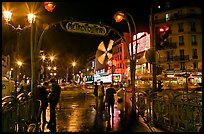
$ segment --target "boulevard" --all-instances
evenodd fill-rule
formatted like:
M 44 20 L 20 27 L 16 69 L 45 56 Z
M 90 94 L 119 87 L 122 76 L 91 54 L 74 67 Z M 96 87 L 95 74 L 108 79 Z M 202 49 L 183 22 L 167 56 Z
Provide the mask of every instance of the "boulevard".
M 57 106 L 56 114 L 57 128 L 57 132 L 123 132 L 121 131 L 130 132 L 151 132 L 149 128 L 147 127 L 142 119 L 141 118 L 139 123 L 134 123 L 127 127 L 127 123 L 125 119 L 123 121 L 119 116 L 119 112 L 117 109 L 117 105 L 115 104 L 114 108 L 115 112 L 114 114 L 114 118 L 110 117 L 110 122 L 107 120 L 99 119 L 96 114 L 96 109 L 94 108 L 96 104 L 95 99 L 95 97 L 93 93 L 93 89 L 71 88 L 62 88 L 60 105 Z M 48 106 L 47 113 L 47 121 L 49 121 L 49 108 Z M 45 132 L 49 132 L 49 129 L 45 129 Z M 159 131 L 158 129 L 154 129 L 154 131 Z M 61 104 L 61 108 L 60 110 L 60 106 Z
M 91 2 L 2 2 L 2 124 L 2 132 L 129 132 L 202 132 L 202 44 L 202 9 L 200 0 L 159 0 L 141 1 L 136 4 L 129 1 Z M 111 89 L 115 93 L 114 114 L 108 117 L 107 109 L 110 109 L 110 102 L 107 98 L 113 98 L 113 94 L 109 97 L 109 92 L 108 88 L 113 86 L 117 92 Z M 120 104 L 125 106 L 119 112 Z M 45 130 L 41 129 L 45 124 Z M 106 102 L 101 101 L 106 98 Z

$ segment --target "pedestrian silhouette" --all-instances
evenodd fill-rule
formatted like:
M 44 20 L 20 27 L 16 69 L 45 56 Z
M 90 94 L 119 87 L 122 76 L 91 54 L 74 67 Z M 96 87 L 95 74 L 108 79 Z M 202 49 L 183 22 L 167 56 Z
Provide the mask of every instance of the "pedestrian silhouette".
M 116 93 L 117 95 L 117 107 L 119 111 L 120 109 L 120 113 L 119 116 L 122 117 L 123 117 L 124 112 L 125 100 L 125 96 L 124 98 L 125 92 L 123 89 L 123 85 L 121 84 L 123 83 L 119 84 L 119 89 Z
M 51 92 L 50 92 L 48 97 L 50 104 L 50 120 L 48 124 L 48 128 L 49 128 L 51 132 L 56 132 L 56 113 L 55 109 L 60 99 L 61 88 L 58 84 L 56 80 L 57 79 L 52 78 L 50 81 L 52 85 L 51 86 Z
M 40 113 L 39 117 L 41 117 L 42 114 L 43 123 L 42 126 L 42 131 L 44 131 L 45 124 L 47 123 L 46 118 L 46 110 L 48 106 L 48 99 L 47 98 L 48 94 L 47 89 L 49 84 L 47 83 L 49 82 L 44 82 L 42 86 L 39 87 L 39 98 L 41 101 Z
M 114 104 L 115 102 L 114 95 L 116 92 L 114 88 L 113 89 L 113 84 L 110 84 L 110 87 L 107 89 L 106 90 L 105 102 L 107 103 L 108 111 L 108 115 L 110 118 L 110 108 L 112 112 L 112 118 L 114 115 Z
M 103 111 L 105 107 L 104 103 L 103 99 L 104 101 L 104 95 L 105 95 L 103 82 L 101 81 L 99 86 L 98 89 L 98 114 L 99 112 L 98 116 L 101 117 L 102 117 L 102 111 Z
M 97 109 L 98 107 L 98 87 L 97 82 L 94 82 L 94 93 L 93 93 L 95 96 L 96 106 L 93 108 Z
M 98 96 L 98 86 L 96 81 L 94 84 L 94 95 L 97 96 Z

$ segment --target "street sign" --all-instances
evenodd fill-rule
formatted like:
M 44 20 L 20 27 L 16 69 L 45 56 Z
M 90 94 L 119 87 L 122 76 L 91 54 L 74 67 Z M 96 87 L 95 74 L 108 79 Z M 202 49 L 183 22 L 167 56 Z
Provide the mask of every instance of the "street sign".
M 69 32 L 80 33 L 88 34 L 97 35 L 105 36 L 107 32 L 107 31 L 106 27 L 102 26 L 98 24 L 94 24 L 82 22 L 73 21 L 65 20 L 67 21 L 63 21 L 61 24 L 61 27 L 65 30 Z

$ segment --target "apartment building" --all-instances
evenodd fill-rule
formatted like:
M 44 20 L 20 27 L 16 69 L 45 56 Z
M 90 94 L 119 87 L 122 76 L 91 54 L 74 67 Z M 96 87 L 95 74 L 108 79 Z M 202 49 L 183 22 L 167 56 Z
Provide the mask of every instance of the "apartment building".
M 162 67 L 164 71 L 173 70 L 177 70 L 202 71 L 202 25 L 201 16 L 202 12 L 200 8 L 196 7 L 182 7 L 176 9 L 168 10 L 161 12 L 155 13 L 154 16 L 155 27 L 169 26 L 171 32 L 168 38 L 169 46 L 171 46 L 159 51 L 158 51 L 160 56 L 159 61 L 160 66 Z

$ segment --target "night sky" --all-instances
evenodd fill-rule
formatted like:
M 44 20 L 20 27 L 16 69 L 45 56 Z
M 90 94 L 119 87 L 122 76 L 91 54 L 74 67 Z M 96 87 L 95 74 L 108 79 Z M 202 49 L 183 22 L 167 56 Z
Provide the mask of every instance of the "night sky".
M 132 1 L 116 0 L 115 1 L 111 1 L 111 3 L 107 2 L 100 2 L 92 1 L 88 2 L 84 1 L 80 2 L 81 1 L 73 2 L 62 2 L 64 3 L 57 2 L 56 7 L 52 13 L 46 12 L 45 15 L 49 16 L 52 22 L 58 21 L 66 19 L 72 19 L 77 21 L 84 22 L 96 23 L 102 22 L 116 29 L 121 32 L 129 30 L 125 21 L 120 23 L 116 23 L 113 17 L 116 12 L 120 10 L 126 11 L 132 15 L 135 19 L 136 26 L 138 31 L 150 31 L 148 26 L 149 22 L 148 18 L 149 10 L 149 0 L 141 0 L 140 2 L 136 3 Z M 106 37 L 97 36 L 77 33 L 77 34 L 65 32 L 59 27 L 49 31 L 49 37 L 57 41 L 50 41 L 49 46 L 53 42 L 54 47 L 62 51 L 70 53 L 70 51 L 77 54 L 85 53 L 89 53 L 96 50 L 99 43 L 105 39 Z
M 131 0 L 114 0 L 100 2 L 87 0 L 85 1 L 56 2 L 55 1 L 56 6 L 53 12 L 49 12 L 44 9 L 42 2 L 39 2 L 37 7 L 41 9 L 38 13 L 39 18 L 36 19 L 40 20 L 38 22 L 39 35 L 40 37 L 44 25 L 68 19 L 72 19 L 81 22 L 88 22 L 96 24 L 100 22 L 108 25 L 114 28 L 120 32 L 128 31 L 127 22 L 123 21 L 119 23 L 116 23 L 113 17 L 116 12 L 121 10 L 127 12 L 131 14 L 135 20 L 136 26 L 138 32 L 145 31 L 149 31 L 149 22 L 150 4 L 150 0 L 139 0 L 135 1 Z M 108 40 L 112 38 L 116 39 L 120 37 L 116 36 L 111 36 L 115 34 L 110 32 L 110 35 L 106 37 L 102 36 L 90 35 L 85 34 L 73 33 L 63 31 L 59 25 L 55 25 L 57 26 L 51 28 L 44 34 L 41 48 L 48 53 L 53 53 L 57 56 L 60 61 L 70 62 L 74 60 L 79 61 L 82 69 L 85 62 L 87 56 L 92 54 L 96 51 L 98 46 L 101 41 Z M 25 24 L 26 20 L 26 16 L 21 13 L 27 11 L 31 3 L 20 2 L 16 2 L 12 3 L 2 3 L 2 10 L 7 9 L 13 9 L 13 17 L 11 22 L 15 27 L 19 24 L 23 27 L 28 24 Z M 2 50 L 3 54 L 13 53 L 15 49 L 16 45 L 16 31 L 9 27 L 5 25 L 2 20 Z M 20 53 L 25 60 L 30 60 L 30 29 L 22 31 L 20 42 Z M 67 63 L 59 63 L 63 65 Z

